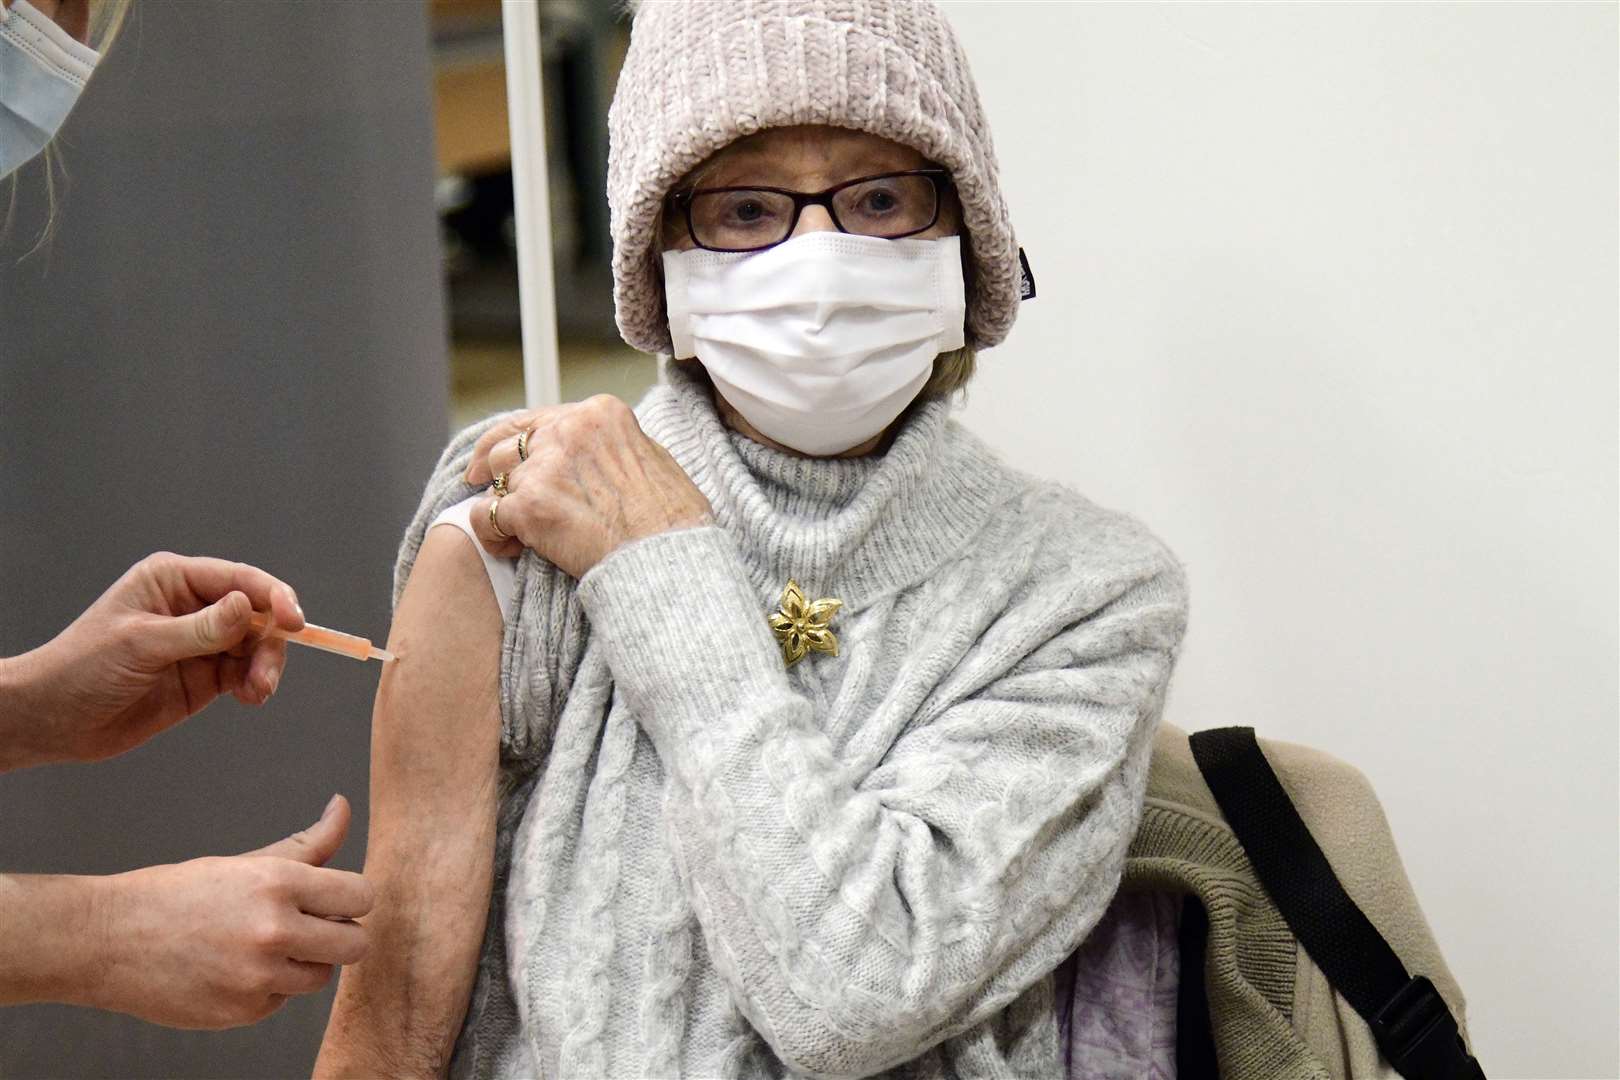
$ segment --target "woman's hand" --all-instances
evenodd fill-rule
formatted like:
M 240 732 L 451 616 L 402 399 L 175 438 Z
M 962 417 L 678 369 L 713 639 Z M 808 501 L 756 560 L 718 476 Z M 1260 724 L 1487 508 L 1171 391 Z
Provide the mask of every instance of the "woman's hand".
M 492 426 L 480 436 L 475 444 L 464 479 L 469 486 L 479 487 L 489 485 L 497 473 L 510 473 L 536 448 L 532 433 L 558 411 L 570 407 L 565 405 L 517 412 Z M 526 432 L 531 436 L 523 445 L 523 454 L 519 450 L 520 439 Z
M 473 527 L 487 550 L 511 558 L 527 546 L 577 580 L 619 546 L 663 532 L 705 524 L 711 520 L 712 506 L 666 450 L 645 435 L 628 406 L 610 395 L 599 395 L 581 403 L 554 407 L 535 414 L 527 459 L 506 472 L 506 489 L 492 522 L 490 510 L 497 496 L 482 501 L 471 515 Z M 505 457 L 504 438 L 491 448 L 490 460 L 499 464 Z
M 32 652 L 0 662 L 0 770 L 55 762 L 100 760 L 127 751 L 202 709 L 218 696 L 229 692 L 246 704 L 262 704 L 276 690 L 285 662 L 285 641 L 256 635 L 248 621 L 255 610 L 269 612 L 278 626 L 290 631 L 302 628 L 305 619 L 291 588 L 263 571 L 239 563 L 159 553 L 137 563 L 57 638 Z

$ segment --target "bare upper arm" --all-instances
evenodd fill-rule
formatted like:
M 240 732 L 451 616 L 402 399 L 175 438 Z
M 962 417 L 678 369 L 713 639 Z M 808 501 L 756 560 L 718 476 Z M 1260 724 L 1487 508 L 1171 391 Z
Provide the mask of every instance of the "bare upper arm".
M 442 1074 L 465 1015 L 475 976 L 490 901 L 498 789 L 500 720 L 498 680 L 503 624 L 480 559 L 467 536 L 453 528 L 435 528 L 426 537 L 396 612 L 388 646 L 400 659 L 385 666 L 373 713 L 370 817 L 365 872 L 377 891 L 377 905 L 364 922 L 371 938 L 368 958 L 344 972 L 316 1071 L 321 1076 L 360 1074 Z
M 390 797 L 396 784 L 426 789 L 409 793 L 413 803 L 425 798 L 456 803 L 470 781 L 493 781 L 498 762 L 500 721 L 498 680 L 503 628 L 500 613 L 480 558 L 468 537 L 453 527 L 439 527 L 428 531 L 395 613 L 388 646 L 401 659 L 386 666 L 377 695 L 373 720 L 373 803 Z

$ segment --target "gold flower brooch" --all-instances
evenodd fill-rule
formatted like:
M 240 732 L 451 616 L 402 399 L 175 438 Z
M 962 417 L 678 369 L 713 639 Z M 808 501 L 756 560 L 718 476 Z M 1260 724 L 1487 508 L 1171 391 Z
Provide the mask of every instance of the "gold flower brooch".
M 809 602 L 798 584 L 790 579 L 780 601 L 780 609 L 768 616 L 770 627 L 782 648 L 785 664 L 790 667 L 812 651 L 828 653 L 837 657 L 839 643 L 828 625 L 842 605 L 842 600 L 827 598 Z

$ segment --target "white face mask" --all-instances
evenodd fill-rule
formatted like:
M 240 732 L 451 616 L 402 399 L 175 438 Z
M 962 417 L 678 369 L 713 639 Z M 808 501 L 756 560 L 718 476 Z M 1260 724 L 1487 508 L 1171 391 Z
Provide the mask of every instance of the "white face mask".
M 0 178 L 15 170 L 42 151 L 54 137 L 77 100 L 100 55 L 78 41 L 25 0 L 14 0 L 9 10 L 0 5 Z
M 830 455 L 849 449 L 882 432 L 904 409 L 928 381 L 936 355 L 964 345 L 965 294 L 958 237 L 890 240 L 818 230 L 757 253 L 663 252 L 665 290 L 675 357 L 698 357 L 726 401 L 767 438 L 809 455 Z

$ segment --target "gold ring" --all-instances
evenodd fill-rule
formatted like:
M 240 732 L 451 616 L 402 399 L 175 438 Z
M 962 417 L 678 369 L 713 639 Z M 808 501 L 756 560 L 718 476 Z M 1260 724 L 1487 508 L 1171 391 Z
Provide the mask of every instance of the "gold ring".
M 491 502 L 488 513 L 489 522 L 497 537 L 501 540 L 508 540 L 512 538 L 510 534 L 506 533 L 501 527 L 498 520 L 498 509 L 502 496 L 498 494 Z
M 520 462 L 528 460 L 528 440 L 532 432 L 529 430 L 525 430 L 519 434 L 517 442 L 517 450 Z
M 508 474 L 504 472 L 496 473 L 493 480 L 493 491 L 497 498 L 503 497 L 510 493 L 507 485 L 507 480 Z

